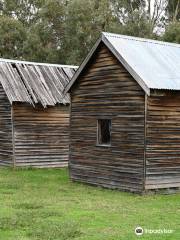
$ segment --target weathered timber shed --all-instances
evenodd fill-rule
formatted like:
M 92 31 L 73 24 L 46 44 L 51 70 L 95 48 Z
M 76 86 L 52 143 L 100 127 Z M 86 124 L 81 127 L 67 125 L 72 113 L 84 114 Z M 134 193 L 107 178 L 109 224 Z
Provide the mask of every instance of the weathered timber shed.
M 103 33 L 79 68 L 76 72 L 72 80 L 67 86 L 64 92 L 71 91 L 70 144 L 70 158 L 69 163 L 70 175 L 73 180 L 79 181 L 101 186 L 135 192 L 144 192 L 148 190 L 173 188 L 177 190 L 180 186 L 180 45 L 157 41 L 150 40 L 107 33 Z
M 59 167 L 67 165 L 68 160 L 69 142 L 69 110 L 70 98 L 69 94 L 63 95 L 62 93 L 64 89 L 70 81 L 77 67 L 73 66 L 35 63 L 11 60 L 0 59 L 0 166 L 17 166 L 21 167 L 25 166 L 38 167 Z

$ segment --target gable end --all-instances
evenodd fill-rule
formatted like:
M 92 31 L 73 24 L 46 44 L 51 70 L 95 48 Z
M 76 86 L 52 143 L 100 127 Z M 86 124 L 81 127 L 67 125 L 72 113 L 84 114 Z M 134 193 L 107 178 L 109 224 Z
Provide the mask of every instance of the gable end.
M 95 54 L 98 49 L 100 45 L 100 44 L 104 43 L 106 46 L 118 60 L 125 68 L 137 82 L 148 96 L 150 96 L 150 90 L 143 80 L 140 77 L 130 66 L 125 60 L 116 50 L 112 45 L 106 38 L 103 34 L 102 35 L 97 41 L 89 53 L 80 66 L 74 75 L 71 81 L 66 87 L 64 91 L 64 95 L 65 94 L 71 89 L 78 78 L 87 66 L 87 65 L 91 60 Z

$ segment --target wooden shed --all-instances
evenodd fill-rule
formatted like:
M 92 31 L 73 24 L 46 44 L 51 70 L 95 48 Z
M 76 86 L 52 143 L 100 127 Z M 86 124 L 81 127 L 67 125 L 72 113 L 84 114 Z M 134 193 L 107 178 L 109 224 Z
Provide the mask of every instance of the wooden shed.
M 74 66 L 58 65 L 16 61 L 12 60 L 0 59 L 0 166 L 35 167 L 56 167 L 67 166 L 69 146 L 69 111 L 70 97 L 68 93 L 64 97 L 62 93 L 75 72 L 76 67 Z
M 69 163 L 71 180 L 79 181 L 100 186 L 134 192 L 144 192 L 153 189 L 163 189 L 172 188 L 176 190 L 180 188 L 180 45 L 150 40 L 107 33 L 103 33 L 92 49 L 75 74 L 72 80 L 67 86 L 64 92 L 71 92 L 70 143 L 70 159 Z

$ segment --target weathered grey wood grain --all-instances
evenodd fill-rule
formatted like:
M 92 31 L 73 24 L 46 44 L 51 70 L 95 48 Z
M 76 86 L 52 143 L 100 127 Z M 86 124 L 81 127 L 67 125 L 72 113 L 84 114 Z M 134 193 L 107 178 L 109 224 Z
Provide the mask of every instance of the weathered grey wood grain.
M 148 189 L 166 188 L 173 187 L 180 187 L 180 96 L 178 92 L 175 93 L 171 92 L 163 91 L 165 96 L 159 96 L 157 91 L 155 96 L 148 97 L 148 101 L 147 128 L 147 137 L 146 160 L 146 183 L 145 188 Z
M 11 112 L 11 106 L 7 97 L 1 84 L 0 85 L 0 165 L 3 166 L 12 166 L 13 160 L 13 154 L 12 135 L 12 131 Z
M 143 170 L 144 156 L 144 97 L 145 95 L 143 90 L 106 47 L 101 46 L 76 83 L 71 92 L 72 96 L 71 112 L 70 161 L 69 165 L 71 177 L 74 180 L 107 187 L 138 192 L 143 191 L 143 178 L 144 174 Z M 102 118 L 112 119 L 111 147 L 96 146 L 97 126 L 97 119 Z
M 76 67 L 56 65 L 40 64 L 13 61 L 0 59 L 0 166 L 27 167 L 60 167 L 67 166 L 68 162 L 69 146 L 69 108 L 70 98 L 69 94 L 63 95 L 63 90 L 70 81 Z
M 27 104 L 17 104 L 13 104 L 13 113 L 14 135 L 14 145 L 15 163 L 18 168 L 18 166 L 25 167 L 23 166 L 42 167 L 60 167 L 64 166 L 68 164 L 69 144 L 69 106 L 65 106 L 61 104 L 59 104 L 53 107 L 48 107 L 44 109 L 42 106 L 38 106 L 34 107 Z
M 71 66 L 64 66 L 59 65 L 53 66 L 45 64 L 38 65 L 38 64 L 22 62 L 20 63 L 13 62 L 2 60 L 0 58 L 0 82 L 2 85 L 10 102 L 25 102 L 29 103 L 33 105 L 39 103 L 43 105 L 44 107 L 49 106 L 53 106 L 57 104 L 57 103 L 68 104 L 70 103 L 70 97 L 68 93 L 64 96 L 63 92 L 73 75 L 77 67 Z

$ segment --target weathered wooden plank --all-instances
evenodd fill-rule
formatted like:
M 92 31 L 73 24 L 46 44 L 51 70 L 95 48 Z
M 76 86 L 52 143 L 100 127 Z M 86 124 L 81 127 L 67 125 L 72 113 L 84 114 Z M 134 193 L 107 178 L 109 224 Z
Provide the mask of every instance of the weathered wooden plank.
M 0 166 L 12 166 L 13 164 L 12 156 L 13 156 L 12 137 L 12 131 L 11 112 L 11 106 L 7 97 L 1 84 L 0 85 L 0 128 Z
M 151 189 L 175 187 L 180 187 L 180 98 L 178 94 L 170 93 L 169 92 L 167 97 L 165 90 L 163 96 L 156 96 L 154 95 L 148 98 L 148 104 L 147 127 L 147 138 L 146 159 L 147 163 L 146 168 L 146 189 Z
M 69 138 L 69 106 L 65 106 L 61 104 L 59 104 L 53 107 L 49 107 L 45 109 L 41 105 L 36 105 L 35 107 L 25 104 L 13 104 L 14 134 L 14 150 L 16 166 L 49 167 L 62 167 L 68 164 Z
M 0 63 L 0 81 L 8 98 L 10 103 L 17 102 L 24 102 L 29 103 L 33 105 L 39 103 L 43 105 L 44 107 L 49 106 L 53 106 L 58 103 L 66 104 L 70 104 L 70 97 L 68 93 L 64 96 L 63 92 L 65 88 L 71 79 L 74 72 L 76 68 L 69 66 L 60 66 L 42 65 L 24 62 L 19 63 L 2 60 Z
M 144 93 L 138 84 L 110 52 L 106 47 L 102 46 L 97 54 L 79 78 L 74 87 L 72 93 L 71 116 L 70 173 L 73 180 L 85 182 L 92 184 L 113 188 L 138 192 L 143 191 L 143 173 L 144 151 Z M 112 119 L 112 131 L 111 136 L 112 138 L 111 147 L 96 146 L 97 122 L 97 118 L 103 118 Z

